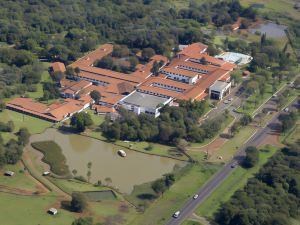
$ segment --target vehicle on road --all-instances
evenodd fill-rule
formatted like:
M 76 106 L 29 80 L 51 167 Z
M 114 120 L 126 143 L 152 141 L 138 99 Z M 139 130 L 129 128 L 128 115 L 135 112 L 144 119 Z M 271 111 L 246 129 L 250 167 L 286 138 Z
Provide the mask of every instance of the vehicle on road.
M 48 171 L 44 171 L 46 172 L 42 172 L 44 173 L 41 175 L 46 176 L 50 175 L 50 172 Z
M 176 211 L 173 215 L 174 218 L 178 218 L 180 214 L 180 211 Z
M 275 98 L 277 97 L 277 94 L 273 94 L 272 97 Z
M 289 112 L 289 108 L 285 108 L 284 111 L 285 112 Z
M 196 194 L 193 196 L 193 199 L 197 199 L 199 196 L 200 195 Z
M 229 102 L 230 101 L 226 100 L 225 99 L 224 104 L 228 104 Z
M 231 102 L 233 99 L 232 97 L 227 100 Z

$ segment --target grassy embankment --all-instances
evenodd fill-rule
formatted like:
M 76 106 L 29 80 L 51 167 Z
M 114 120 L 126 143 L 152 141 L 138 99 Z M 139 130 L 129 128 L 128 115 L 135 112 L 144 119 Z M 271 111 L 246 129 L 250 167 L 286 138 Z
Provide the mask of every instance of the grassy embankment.
M 266 146 L 261 148 L 259 154 L 259 160 L 258 164 L 254 167 L 250 169 L 245 169 L 241 167 L 236 168 L 222 184 L 202 203 L 196 211 L 198 215 L 207 217 L 212 218 L 214 213 L 216 212 L 222 203 L 230 199 L 234 192 L 244 187 L 247 182 L 249 178 L 253 177 L 255 173 L 257 173 L 262 166 L 266 163 L 271 156 L 275 154 L 278 149 L 274 147 L 270 146 Z
M 138 225 L 143 224 L 143 221 L 147 221 L 147 225 L 161 225 L 165 223 L 168 218 L 177 210 L 183 205 L 187 198 L 189 198 L 221 167 L 216 164 L 196 164 L 192 165 L 189 165 L 182 173 L 178 179 L 173 186 L 163 194 L 163 196 L 156 199 L 144 213 L 137 216 L 134 221 L 129 224 L 134 225 Z M 143 204 L 137 196 L 143 194 L 148 193 L 153 194 L 153 192 L 149 185 L 145 185 L 138 187 L 140 189 L 135 189 L 132 194 L 127 198 L 134 202 Z
M 37 142 L 31 143 L 32 147 L 39 151 L 43 153 L 43 155 L 44 155 L 42 160 L 46 163 L 50 165 L 51 169 L 52 172 L 58 175 L 64 176 L 69 174 L 70 172 L 68 167 L 66 164 L 66 159 L 62 152 L 61 148 L 58 144 L 53 141 L 40 141 L 42 142 Z

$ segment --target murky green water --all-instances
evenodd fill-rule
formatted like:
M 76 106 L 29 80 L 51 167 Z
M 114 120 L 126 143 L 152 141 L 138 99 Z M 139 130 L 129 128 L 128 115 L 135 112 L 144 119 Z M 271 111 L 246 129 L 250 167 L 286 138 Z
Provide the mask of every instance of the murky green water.
M 67 163 L 71 172 L 74 168 L 78 171 L 77 175 L 81 175 L 87 178 L 88 166 L 86 165 L 90 162 L 92 163 L 91 172 L 91 182 L 94 183 L 100 180 L 105 183 L 105 178 L 109 177 L 112 181 L 111 185 L 117 188 L 124 193 L 130 193 L 133 189 L 134 185 L 142 184 L 146 182 L 152 181 L 160 177 L 164 174 L 172 172 L 174 165 L 183 166 L 187 163 L 175 160 L 157 156 L 148 155 L 125 149 L 127 155 L 124 159 L 118 155 L 117 152 L 120 147 L 94 139 L 73 134 L 64 134 L 55 129 L 47 129 L 44 133 L 31 136 L 31 142 L 50 140 L 54 141 L 60 145 L 67 160 Z

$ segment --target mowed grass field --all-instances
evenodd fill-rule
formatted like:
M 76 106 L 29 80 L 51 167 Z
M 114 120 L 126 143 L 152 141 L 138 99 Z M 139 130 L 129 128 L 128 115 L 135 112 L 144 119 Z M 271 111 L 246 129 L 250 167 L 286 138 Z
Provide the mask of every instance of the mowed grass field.
M 59 210 L 58 215 L 52 216 L 47 213 L 47 210 L 55 205 L 56 209 L 59 204 L 57 197 L 54 193 L 50 193 L 43 196 L 19 196 L 11 194 L 4 193 L 0 193 L 0 203 L 1 215 L 0 213 L 1 224 L 6 225 L 51 225 L 55 224 L 60 225 L 70 225 L 75 218 L 75 215 L 70 212 L 63 210 L 57 209 Z
M 19 162 L 15 165 L 5 165 L 0 171 L 0 185 L 7 186 L 5 187 L 17 188 L 28 191 L 32 191 L 32 192 L 36 191 L 36 183 L 33 178 L 31 178 L 27 171 L 24 171 L 24 169 L 23 165 Z M 8 170 L 15 172 L 14 176 L 10 177 L 6 176 L 4 176 L 4 172 Z
M 12 138 L 16 138 L 17 137 L 13 134 L 16 132 L 22 127 L 26 127 L 32 135 L 33 134 L 40 133 L 44 131 L 47 128 L 51 127 L 53 124 L 47 121 L 43 120 L 16 112 L 9 110 L 5 110 L 1 112 L 0 113 L 0 121 L 2 122 L 6 122 L 10 120 L 12 120 L 14 123 L 15 128 L 13 132 L 12 133 L 8 133 L 4 132 L 1 133 L 3 137 L 5 142 Z
M 212 218 L 214 213 L 217 211 L 221 204 L 229 200 L 234 193 L 236 191 L 244 187 L 247 182 L 249 178 L 253 177 L 255 173 L 257 173 L 262 166 L 266 163 L 271 156 L 275 154 L 278 149 L 270 146 L 266 146 L 260 149 L 259 156 L 259 160 L 258 164 L 254 167 L 250 169 L 245 169 L 239 166 L 229 176 L 206 200 L 199 206 L 196 212 L 199 216 L 203 216 L 207 217 Z
M 298 2 L 297 0 L 266 0 L 262 1 L 258 0 L 240 0 L 241 4 L 244 6 L 249 6 L 253 4 L 262 4 L 265 6 L 257 11 L 261 12 L 259 13 L 270 13 L 274 12 L 286 15 L 292 17 L 296 19 L 300 19 L 300 11 L 296 9 L 294 9 L 294 4 Z
M 217 152 L 208 159 L 209 162 L 220 162 L 220 159 L 218 159 L 218 156 L 222 156 L 222 162 L 226 162 L 230 160 L 234 154 L 235 153 L 236 153 L 240 146 L 241 147 L 255 132 L 256 130 L 257 129 L 251 126 L 245 126 L 247 127 L 243 127 L 234 137 L 230 139 L 226 142 L 222 146 Z

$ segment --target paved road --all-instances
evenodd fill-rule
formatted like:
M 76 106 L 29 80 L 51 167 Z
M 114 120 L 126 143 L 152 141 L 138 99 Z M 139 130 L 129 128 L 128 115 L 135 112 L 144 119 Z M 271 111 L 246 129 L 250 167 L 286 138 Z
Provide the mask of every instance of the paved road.
M 187 218 L 191 215 L 191 214 L 213 191 L 215 189 L 230 175 L 235 168 L 232 167 L 236 164 L 242 160 L 245 154 L 245 148 L 248 146 L 256 146 L 260 145 L 269 134 L 278 131 L 278 126 L 279 124 L 278 117 L 280 113 L 279 111 L 271 120 L 266 127 L 260 129 L 247 141 L 243 147 L 239 149 L 239 150 L 232 160 L 219 172 L 204 185 L 198 192 L 199 197 L 195 200 L 191 199 L 182 207 L 180 215 L 178 218 L 171 218 L 165 225 L 179 225 Z M 297 107 L 296 106 L 297 99 L 291 103 L 288 107 L 291 108 Z

